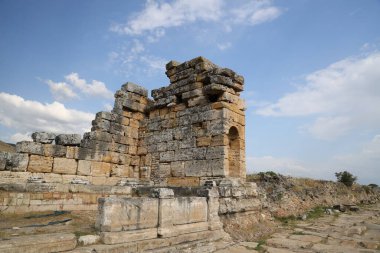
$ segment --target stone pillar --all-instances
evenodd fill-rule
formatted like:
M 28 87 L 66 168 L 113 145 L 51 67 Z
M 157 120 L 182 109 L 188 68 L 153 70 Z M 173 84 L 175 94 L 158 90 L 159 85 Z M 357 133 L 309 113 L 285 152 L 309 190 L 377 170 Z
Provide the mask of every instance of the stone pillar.
M 158 188 L 153 190 L 152 195 L 154 197 L 159 198 L 158 215 L 158 235 L 159 237 L 163 237 L 170 236 L 170 231 L 174 230 L 173 229 L 173 220 L 171 216 L 167 215 L 174 207 L 174 193 L 172 189 L 166 188 Z

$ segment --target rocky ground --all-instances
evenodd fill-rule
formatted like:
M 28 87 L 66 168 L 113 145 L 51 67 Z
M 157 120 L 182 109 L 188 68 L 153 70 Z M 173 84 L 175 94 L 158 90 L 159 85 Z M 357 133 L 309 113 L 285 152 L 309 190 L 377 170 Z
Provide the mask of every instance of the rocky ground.
M 380 203 L 373 205 L 360 207 L 359 211 L 353 212 L 336 213 L 328 215 L 327 214 L 315 219 L 308 219 L 304 221 L 290 220 L 283 219 L 277 230 L 266 239 L 255 242 L 241 242 L 222 250 L 217 251 L 217 253 L 243 253 L 247 252 L 286 253 L 296 252 L 313 253 L 351 253 L 380 252 Z

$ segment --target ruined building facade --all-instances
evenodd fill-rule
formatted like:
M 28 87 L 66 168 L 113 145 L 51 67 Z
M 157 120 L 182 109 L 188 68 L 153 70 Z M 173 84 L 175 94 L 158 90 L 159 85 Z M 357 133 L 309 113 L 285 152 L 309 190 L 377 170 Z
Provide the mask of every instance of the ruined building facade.
M 166 66 L 166 73 L 170 80 L 170 85 L 152 91 L 152 99 L 148 98 L 148 90 L 133 83 L 126 83 L 116 92 L 114 108 L 111 112 L 99 112 L 93 121 L 91 131 L 82 136 L 75 134 L 56 134 L 37 132 L 32 135 L 33 140 L 16 143 L 16 153 L 0 153 L 0 214 L 19 214 L 31 212 L 67 210 L 72 211 L 97 211 L 96 230 L 97 244 L 79 249 L 86 252 L 189 252 L 189 247 L 197 248 L 199 252 L 211 252 L 216 249 L 212 242 L 231 239 L 224 231 L 220 216 L 232 214 L 254 212 L 260 208 L 255 183 L 245 183 L 245 126 L 244 103 L 240 97 L 244 84 L 244 78 L 229 69 L 219 67 L 202 57 L 182 63 L 171 61 Z M 50 247 L 51 252 L 72 250 L 77 246 L 75 234 L 66 234 Z M 18 244 L 0 244 L 0 252 L 19 252 L 23 250 Z M 33 245 L 35 252 L 45 252 L 46 245 L 42 243 Z
M 153 99 L 148 98 L 148 91 L 142 87 L 129 82 L 125 84 L 116 92 L 114 108 L 111 112 L 98 112 L 92 123 L 91 132 L 85 133 L 82 139 L 75 135 L 60 135 L 56 137 L 56 144 L 51 144 L 53 137 L 49 139 L 49 133 L 34 133 L 34 142 L 21 142 L 17 144 L 17 154 L 2 155 L 1 170 L 35 173 L 43 180 L 48 177 L 64 176 L 67 181 L 77 181 L 95 185 L 120 185 L 137 184 L 167 186 L 199 186 L 210 180 L 219 182 L 224 178 L 245 179 L 245 126 L 244 103 L 239 96 L 243 90 L 244 78 L 229 69 L 219 67 L 201 56 L 182 64 L 172 61 L 167 64 L 166 71 L 171 85 L 151 91 Z

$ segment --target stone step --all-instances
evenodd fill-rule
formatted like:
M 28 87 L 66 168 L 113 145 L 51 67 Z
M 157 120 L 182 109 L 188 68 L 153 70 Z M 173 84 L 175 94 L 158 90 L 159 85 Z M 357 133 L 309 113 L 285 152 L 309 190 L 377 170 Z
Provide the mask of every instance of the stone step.
M 75 248 L 77 244 L 77 240 L 74 234 L 68 233 L 54 233 L 52 234 L 45 234 L 26 236 L 20 236 L 8 239 L 3 239 L 0 243 L 0 252 L 5 253 L 49 253 L 65 251 L 71 250 Z

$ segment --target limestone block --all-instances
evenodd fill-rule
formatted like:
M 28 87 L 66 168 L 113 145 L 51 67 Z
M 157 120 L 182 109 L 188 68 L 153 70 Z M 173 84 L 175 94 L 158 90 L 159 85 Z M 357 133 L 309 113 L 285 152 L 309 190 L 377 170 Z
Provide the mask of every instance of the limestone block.
M 174 162 L 171 162 L 170 166 L 171 170 L 171 172 L 172 176 L 177 177 L 184 177 L 185 175 L 184 166 L 184 162 L 182 161 L 178 161 Z
M 84 175 L 88 176 L 91 175 L 91 161 L 83 160 L 79 160 L 78 163 L 78 167 L 77 174 L 80 175 Z
M 172 225 L 177 225 L 207 221 L 207 203 L 206 198 L 202 197 L 176 197 L 178 198 L 164 199 L 160 199 L 160 219 L 159 221 L 160 227 L 164 227 Z
M 252 211 L 259 210 L 261 207 L 261 203 L 258 199 L 254 198 L 255 199 L 250 199 L 238 198 L 240 199 L 232 198 L 222 198 L 218 201 L 220 202 L 219 210 L 219 214 L 235 213 L 240 212 Z
M 165 178 L 170 176 L 171 171 L 171 167 L 169 163 L 160 163 L 158 167 L 158 169 L 156 173 L 157 176 L 161 178 Z
M 150 179 L 151 171 L 150 167 L 148 166 L 142 166 L 144 167 L 140 167 L 140 178 L 143 179 Z
M 146 97 L 148 96 L 148 91 L 144 88 L 138 85 L 131 82 L 128 82 L 123 85 L 122 86 L 121 88 L 123 91 L 130 92 Z
M 111 168 L 111 164 L 109 163 L 104 162 L 100 162 L 92 161 L 91 164 L 91 175 L 96 177 L 99 176 L 110 176 Z
M 208 222 L 198 222 L 196 223 L 188 224 L 184 224 L 171 227 L 159 227 L 158 230 L 158 235 L 162 236 L 163 237 L 171 237 L 183 234 L 198 233 L 196 232 L 207 231 L 209 227 L 209 226 Z
M 198 137 L 196 141 L 197 145 L 197 147 L 207 147 L 211 145 L 211 136 L 201 136 L 203 137 Z
M 31 155 L 29 159 L 29 162 L 27 170 L 30 172 L 40 172 L 49 173 L 52 171 L 53 161 L 53 157 L 48 157 L 36 155 Z
M 228 136 L 223 134 L 218 135 L 214 136 L 213 136 L 211 140 L 211 146 L 225 146 L 229 144 Z
M 100 236 L 98 235 L 83 235 L 85 236 L 80 236 L 78 239 L 78 244 L 82 246 L 84 246 L 98 243 L 100 240 Z
M 75 159 L 59 158 L 54 158 L 53 171 L 53 173 L 62 174 L 66 174 L 75 175 L 77 171 L 77 162 Z
M 43 147 L 41 143 L 32 142 L 28 141 L 24 141 L 16 143 L 16 152 L 19 153 L 25 153 L 39 155 L 43 155 Z
M 92 121 L 92 126 L 91 131 L 104 131 L 106 132 L 110 130 L 110 122 L 109 120 L 101 119 L 96 118 L 96 119 Z
M 43 144 L 43 155 L 46 156 L 61 157 L 65 157 L 66 155 L 67 148 L 65 146 L 59 145 L 47 144 Z
M 56 136 L 55 141 L 57 145 L 70 146 L 79 146 L 81 142 L 81 135 L 77 134 L 61 134 Z
M 199 177 L 169 177 L 167 180 L 167 184 L 168 186 L 181 187 L 195 187 L 200 185 L 200 181 Z
M 99 199 L 99 214 L 98 216 L 97 225 L 101 231 L 105 232 L 134 230 L 139 229 L 156 228 L 158 224 L 158 199 L 150 198 L 121 198 L 111 197 L 109 198 L 103 198 Z
M 137 166 L 139 165 L 140 161 L 140 156 L 131 156 L 130 165 Z
M 79 147 L 71 146 L 67 146 L 66 149 L 66 158 L 73 159 L 78 159 L 79 149 Z
M 130 176 L 129 172 L 128 165 L 111 164 L 111 176 L 122 177 L 128 177 Z
M 10 153 L 4 152 L 0 152 L 0 171 L 5 170 L 8 158 Z
M 207 160 L 216 159 L 222 159 L 227 158 L 228 152 L 228 147 L 226 146 L 218 146 L 216 147 L 211 147 L 207 148 L 206 158 Z
M 101 235 L 101 241 L 105 244 L 116 244 L 132 242 L 137 241 L 150 239 L 157 238 L 157 228 L 152 228 L 148 229 L 142 229 L 130 231 L 110 232 L 102 232 Z
M 172 189 L 166 188 L 155 188 L 151 190 L 151 196 L 155 198 L 173 198 L 174 196 L 174 191 Z
M 201 160 L 194 160 L 190 161 L 186 161 L 184 165 L 185 175 L 188 176 L 198 177 L 203 176 L 212 176 L 212 170 L 213 166 L 216 166 L 211 162 L 213 161 Z
M 55 140 L 56 134 L 52 133 L 42 132 L 33 132 L 31 136 L 34 142 L 36 142 L 46 144 L 50 144 Z
M 175 160 L 174 157 L 175 159 L 175 155 L 174 151 L 168 151 L 160 153 L 160 161 L 163 162 L 170 162 Z
M 34 235 L 21 236 L 13 237 L 10 239 L 2 241 L 0 245 L 0 252 L 4 253 L 27 252 L 31 252 L 45 253 L 67 251 L 72 250 L 76 247 L 77 243 L 76 238 L 74 234 L 64 233 L 52 233 L 46 236 L 46 234 Z
M 28 164 L 29 160 L 28 154 L 14 153 L 10 153 L 8 154 L 8 158 L 6 161 L 6 165 L 5 169 L 8 170 L 21 172 L 22 171 L 26 171 L 27 169 Z

